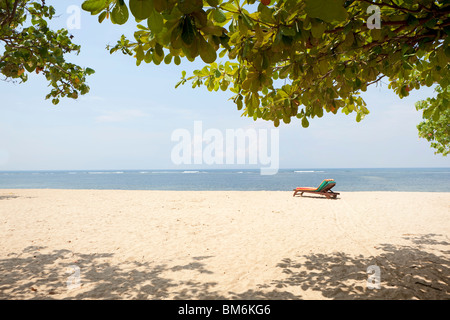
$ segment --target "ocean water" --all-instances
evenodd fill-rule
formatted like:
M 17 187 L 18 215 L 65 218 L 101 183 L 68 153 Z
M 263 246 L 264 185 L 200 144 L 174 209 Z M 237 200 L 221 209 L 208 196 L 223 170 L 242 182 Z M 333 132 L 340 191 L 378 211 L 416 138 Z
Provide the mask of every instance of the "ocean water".
M 317 187 L 323 179 L 332 178 L 337 182 L 334 191 L 413 191 L 440 192 L 450 192 L 450 168 L 378 168 L 374 169 L 280 169 L 276 175 L 260 175 L 259 169 L 251 170 L 246 169 L 222 170 L 133 170 L 101 171 L 97 170 L 75 171 L 0 171 L 0 189 L 31 189 L 35 188 L 56 189 L 108 189 L 131 190 L 244 190 L 292 191 L 295 187 Z

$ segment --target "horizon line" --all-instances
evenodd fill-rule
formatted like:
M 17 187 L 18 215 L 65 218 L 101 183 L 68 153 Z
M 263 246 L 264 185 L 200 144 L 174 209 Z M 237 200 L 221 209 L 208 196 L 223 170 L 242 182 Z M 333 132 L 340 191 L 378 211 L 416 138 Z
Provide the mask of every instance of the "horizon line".
M 0 172 L 24 172 L 47 171 L 151 171 L 194 171 L 198 170 L 209 171 L 232 170 L 259 170 L 262 168 L 196 168 L 182 168 L 178 169 L 170 168 L 163 168 L 155 169 L 157 168 L 137 169 L 98 169 L 94 168 L 92 169 L 20 169 L 4 170 L 0 170 Z M 450 166 L 446 167 L 291 167 L 279 168 L 279 170 L 310 170 L 317 169 L 321 170 L 326 169 L 450 169 Z

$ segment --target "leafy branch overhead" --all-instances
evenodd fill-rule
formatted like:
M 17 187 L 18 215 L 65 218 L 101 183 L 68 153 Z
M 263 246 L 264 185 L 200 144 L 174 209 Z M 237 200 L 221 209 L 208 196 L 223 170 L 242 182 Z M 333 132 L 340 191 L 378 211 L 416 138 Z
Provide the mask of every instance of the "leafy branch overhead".
M 436 91 L 439 95 L 435 98 L 428 98 L 425 100 L 420 101 L 416 103 L 416 110 L 423 110 L 423 117 L 424 121 L 417 126 L 419 133 L 419 137 L 423 138 L 430 142 L 431 142 L 431 147 L 435 149 L 435 154 L 442 154 L 444 157 L 450 153 L 450 108 L 448 108 L 448 97 L 450 93 L 450 86 L 444 89 L 437 85 Z
M 135 57 L 138 66 L 142 61 L 158 65 L 162 62 L 180 64 L 181 59 L 194 60 L 200 58 L 206 65 L 187 78 L 184 73 L 179 85 L 191 81 L 193 87 L 204 85 L 211 91 L 230 90 L 237 106 L 246 116 L 273 121 L 276 127 L 282 121 L 288 124 L 294 116 L 299 118 L 304 128 L 308 126 L 310 118 L 321 117 L 326 112 L 356 112 L 356 120 L 360 121 L 369 111 L 359 93 L 384 79 L 400 98 L 407 96 L 410 90 L 438 84 L 445 88 L 449 85 L 449 63 L 450 5 L 448 1 L 419 0 L 349 0 L 279 0 L 247 1 L 229 0 L 86 0 L 81 7 L 97 16 L 100 22 L 109 16 L 114 24 L 125 24 L 132 14 L 138 23 L 134 38 L 130 40 L 123 36 L 111 52 L 119 50 Z M 381 29 L 368 29 L 367 22 L 372 13 L 368 7 L 375 4 L 380 10 Z
M 58 104 L 61 97 L 67 97 L 75 99 L 81 94 L 85 94 L 90 90 L 86 83 L 86 77 L 95 71 L 89 68 L 82 68 L 65 60 L 65 56 L 70 53 L 79 53 L 80 47 L 72 43 L 72 38 L 66 29 L 55 31 L 48 28 L 48 21 L 54 17 L 55 11 L 53 7 L 45 5 L 45 1 L 16 0 L 0 0 L 0 43 L 3 47 L 0 57 L 0 73 L 8 80 L 19 80 L 23 82 L 27 81 L 29 73 L 43 74 L 52 88 L 46 99 L 52 99 L 53 104 Z

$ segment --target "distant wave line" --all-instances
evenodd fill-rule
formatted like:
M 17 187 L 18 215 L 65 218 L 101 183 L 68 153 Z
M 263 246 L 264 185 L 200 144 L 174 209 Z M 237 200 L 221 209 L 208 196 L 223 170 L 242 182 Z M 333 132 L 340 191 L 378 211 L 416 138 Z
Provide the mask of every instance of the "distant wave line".
M 88 174 L 122 174 L 125 172 L 121 171 L 117 171 L 113 172 L 88 172 Z

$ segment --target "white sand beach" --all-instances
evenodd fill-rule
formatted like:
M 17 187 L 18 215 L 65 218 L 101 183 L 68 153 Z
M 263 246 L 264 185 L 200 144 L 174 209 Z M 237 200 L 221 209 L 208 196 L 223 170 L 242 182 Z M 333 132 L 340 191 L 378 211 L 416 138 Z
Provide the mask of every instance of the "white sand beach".
M 306 194 L 302 197 L 292 197 L 291 191 L 222 191 L 185 191 L 59 190 L 4 190 L 0 194 L 0 299 L 321 299 L 450 299 L 450 193 L 404 192 L 342 192 L 336 201 Z M 380 267 L 380 289 L 368 287 L 368 266 Z

